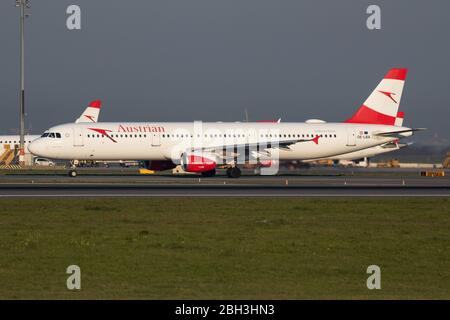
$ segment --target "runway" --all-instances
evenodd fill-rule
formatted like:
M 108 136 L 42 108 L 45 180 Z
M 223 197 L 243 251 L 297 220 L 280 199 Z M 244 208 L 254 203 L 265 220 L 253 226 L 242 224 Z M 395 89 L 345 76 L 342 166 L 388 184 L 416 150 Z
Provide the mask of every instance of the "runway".
M 386 186 L 382 187 L 372 186 L 291 186 L 257 186 L 235 185 L 176 185 L 161 185 L 157 186 L 145 185 L 130 185 L 118 184 L 114 185 L 80 184 L 62 184 L 57 186 L 50 184 L 38 184 L 32 185 L 17 184 L 8 186 L 0 185 L 0 198 L 22 197 L 26 198 L 61 197 L 420 197 L 450 197 L 450 187 L 434 186 Z

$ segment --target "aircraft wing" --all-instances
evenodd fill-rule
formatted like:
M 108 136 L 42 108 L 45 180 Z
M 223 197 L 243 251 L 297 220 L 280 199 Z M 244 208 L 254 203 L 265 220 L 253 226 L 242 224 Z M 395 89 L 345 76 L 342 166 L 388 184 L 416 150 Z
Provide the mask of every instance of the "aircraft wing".
M 290 146 L 297 143 L 309 142 L 313 142 L 317 144 L 320 136 L 315 137 L 310 139 L 294 139 L 271 141 L 261 141 L 253 143 L 229 144 L 226 143 L 222 145 L 210 146 L 205 147 L 193 148 L 188 151 L 192 152 L 196 152 L 198 151 L 214 153 L 215 154 L 223 159 L 232 159 L 239 154 L 244 152 L 255 158 L 262 157 L 266 157 L 270 156 L 269 149 L 277 149 L 287 151 L 291 151 Z M 250 149 L 253 152 L 249 152 Z

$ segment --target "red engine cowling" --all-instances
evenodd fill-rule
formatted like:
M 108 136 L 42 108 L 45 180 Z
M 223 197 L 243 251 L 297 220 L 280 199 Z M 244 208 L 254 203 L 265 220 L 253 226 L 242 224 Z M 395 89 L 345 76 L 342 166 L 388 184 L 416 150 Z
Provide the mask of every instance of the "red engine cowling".
M 188 172 L 195 172 L 199 173 L 204 172 L 211 171 L 215 169 L 217 165 L 214 155 L 203 153 L 184 153 L 181 158 L 181 163 L 184 170 Z
M 176 167 L 176 165 L 170 160 L 159 160 L 155 161 L 145 161 L 145 167 L 150 170 L 157 171 L 162 171 L 172 169 Z
M 268 168 L 275 166 L 278 166 L 279 164 L 280 163 L 276 160 L 261 160 L 258 165 L 259 167 Z

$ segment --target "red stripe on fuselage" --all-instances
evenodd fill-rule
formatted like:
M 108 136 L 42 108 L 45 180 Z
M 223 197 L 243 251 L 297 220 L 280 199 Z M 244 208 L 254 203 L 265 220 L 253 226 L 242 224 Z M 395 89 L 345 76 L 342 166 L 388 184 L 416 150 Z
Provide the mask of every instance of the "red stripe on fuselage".
M 108 132 L 112 132 L 112 130 L 103 129 L 95 128 L 89 128 L 87 129 L 92 130 L 105 136 L 115 143 L 117 143 L 117 141 L 112 138 L 109 134 Z
M 394 125 L 396 118 L 391 116 L 380 113 L 363 105 L 358 110 L 351 118 L 345 121 L 347 123 L 358 123 L 375 124 Z

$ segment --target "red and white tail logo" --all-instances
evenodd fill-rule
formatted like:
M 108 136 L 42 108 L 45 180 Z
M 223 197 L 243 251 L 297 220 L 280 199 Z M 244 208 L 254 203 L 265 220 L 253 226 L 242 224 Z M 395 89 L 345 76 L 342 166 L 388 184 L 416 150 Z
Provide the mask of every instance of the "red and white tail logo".
M 90 123 L 94 123 L 98 122 L 99 113 L 101 108 L 102 103 L 101 100 L 96 100 L 91 102 L 90 102 L 88 106 L 82 114 L 76 121 L 76 123 L 86 123 L 86 122 Z
M 394 68 L 389 71 L 371 94 L 364 103 L 351 118 L 344 122 L 351 123 L 384 124 L 385 125 L 396 125 L 401 120 L 397 120 L 398 116 L 398 111 L 405 82 L 408 70 L 406 69 Z

